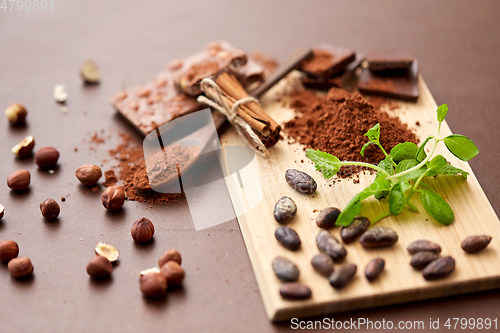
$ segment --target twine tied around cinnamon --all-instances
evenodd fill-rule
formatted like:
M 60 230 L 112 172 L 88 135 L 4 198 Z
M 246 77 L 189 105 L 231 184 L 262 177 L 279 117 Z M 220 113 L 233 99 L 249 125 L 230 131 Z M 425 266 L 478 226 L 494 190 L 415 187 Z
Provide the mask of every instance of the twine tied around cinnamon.
M 253 102 L 257 103 L 260 107 L 260 102 L 255 98 L 250 96 L 240 99 L 231 107 L 226 103 L 222 97 L 222 92 L 219 86 L 210 78 L 205 78 L 200 82 L 200 87 L 207 97 L 203 96 L 198 96 L 197 101 L 208 105 L 214 108 L 223 114 L 237 131 L 240 136 L 246 139 L 247 135 L 252 139 L 255 146 L 253 148 L 262 153 L 267 157 L 269 156 L 269 152 L 262 141 L 246 121 L 245 121 L 238 115 L 237 111 L 240 106 Z

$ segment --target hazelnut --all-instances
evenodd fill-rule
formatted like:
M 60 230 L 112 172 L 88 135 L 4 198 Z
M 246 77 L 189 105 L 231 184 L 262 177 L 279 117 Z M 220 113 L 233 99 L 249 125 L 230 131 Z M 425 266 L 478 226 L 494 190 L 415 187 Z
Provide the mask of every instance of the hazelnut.
M 117 248 L 109 244 L 102 242 L 98 242 L 95 248 L 95 251 L 96 255 L 101 256 L 105 258 L 111 262 L 116 262 L 118 259 L 120 254 Z
M 158 263 L 159 267 L 161 267 L 166 263 L 169 261 L 174 261 L 178 263 L 180 266 L 182 263 L 182 259 L 180 254 L 177 250 L 173 249 L 169 249 L 159 258 Z
M 34 136 L 29 136 L 25 138 L 15 146 L 12 148 L 12 152 L 17 156 L 22 158 L 25 157 L 31 156 L 33 149 L 35 145 L 35 141 L 33 137 Z
M 26 108 L 22 105 L 18 103 L 13 103 L 6 109 L 5 114 L 10 123 L 15 126 L 20 126 L 25 124 L 26 116 L 27 116 L 27 112 Z
M 115 211 L 119 209 L 123 206 L 125 199 L 125 193 L 122 187 L 120 186 L 111 186 L 106 189 L 102 195 L 102 203 L 105 208 L 111 211 Z
M 4 210 L 5 210 L 3 205 L 0 204 L 0 220 L 3 218 L 4 214 Z
M 15 258 L 9 261 L 8 266 L 8 268 L 11 274 L 14 278 L 21 278 L 26 277 L 32 275 L 34 269 L 32 264 L 29 258 L 25 257 L 18 257 L 20 258 Z
M 140 289 L 144 296 L 154 298 L 161 297 L 166 294 L 167 286 L 167 281 L 165 277 L 159 273 L 153 272 L 148 274 L 140 276 Z
M 151 268 L 144 270 L 140 272 L 139 273 L 140 277 L 141 276 L 147 275 L 153 273 L 160 273 L 160 269 L 158 267 L 155 267 Z
M 155 229 L 154 226 L 150 220 L 145 218 L 142 218 L 134 222 L 131 229 L 131 235 L 134 240 L 139 243 L 145 243 L 149 241 L 150 241 L 154 234 Z
M 40 169 L 54 169 L 57 164 L 58 159 L 59 157 L 59 153 L 57 150 L 52 147 L 42 147 L 36 152 L 35 157 L 35 162 Z
M 86 164 L 79 167 L 76 171 L 76 176 L 83 185 L 88 186 L 92 186 L 96 184 L 101 177 L 102 176 L 102 172 L 99 166 L 94 165 L 90 164 Z
M 86 268 L 87 273 L 93 278 L 101 278 L 109 276 L 113 271 L 113 266 L 109 260 L 102 256 L 97 255 L 91 259 L 87 265 Z
M 84 82 L 90 84 L 96 84 L 100 82 L 100 80 L 101 76 L 100 71 L 97 65 L 94 61 L 90 60 L 86 60 L 82 65 L 80 69 L 80 75 Z
M 9 240 L 3 240 L 5 241 L 0 241 L 0 260 L 4 262 L 7 262 L 17 257 L 19 252 L 19 248 L 17 243 L 13 241 Z
M 29 186 L 31 177 L 29 172 L 26 170 L 17 170 L 10 174 L 7 180 L 7 184 L 9 188 L 10 188 L 14 191 L 21 191 L 26 190 Z
M 55 200 L 51 199 L 47 199 L 41 203 L 40 204 L 40 208 L 42 215 L 45 219 L 50 221 L 55 219 L 59 216 L 60 210 L 60 208 L 58 204 Z
M 167 279 L 169 285 L 177 285 L 181 283 L 184 279 L 185 275 L 185 271 L 184 270 L 177 262 L 173 261 L 169 261 L 163 265 L 160 269 L 160 273 Z

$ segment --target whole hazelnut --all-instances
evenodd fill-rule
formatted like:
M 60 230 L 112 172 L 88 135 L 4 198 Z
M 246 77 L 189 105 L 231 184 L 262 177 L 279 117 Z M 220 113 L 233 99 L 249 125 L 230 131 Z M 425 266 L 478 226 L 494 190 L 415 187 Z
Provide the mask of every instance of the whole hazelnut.
M 107 259 L 104 257 L 97 255 L 91 259 L 87 265 L 86 268 L 87 273 L 93 278 L 101 278 L 109 276 L 113 271 L 113 266 L 111 262 Z
M 100 80 L 101 76 L 100 71 L 97 65 L 94 61 L 90 60 L 86 60 L 82 65 L 80 69 L 80 75 L 84 82 L 90 84 L 98 84 Z
M 13 103 L 6 109 L 5 114 L 10 123 L 15 126 L 21 126 L 25 124 L 26 120 L 27 112 L 26 108 L 22 105 L 18 103 Z
M 8 266 L 8 268 L 11 274 L 14 278 L 21 278 L 26 277 L 32 275 L 34 269 L 30 259 L 26 257 L 18 257 L 20 258 L 15 258 L 9 261 Z
M 58 159 L 59 157 L 59 153 L 55 148 L 51 147 L 42 147 L 36 152 L 35 157 L 35 162 L 40 169 L 54 169 L 57 164 Z
M 177 250 L 173 249 L 169 249 L 159 258 L 158 262 L 158 266 L 161 267 L 166 263 L 169 261 L 174 261 L 178 263 L 180 266 L 182 263 L 182 259 L 180 254 Z
M 4 214 L 4 210 L 5 210 L 3 205 L 0 204 L 0 220 L 3 218 Z
M 29 171 L 25 170 L 18 170 L 13 172 L 8 176 L 7 183 L 8 187 L 12 189 L 14 191 L 21 191 L 26 190 L 29 186 L 31 177 Z
M 55 200 L 51 199 L 47 199 L 41 203 L 40 204 L 40 209 L 43 217 L 47 220 L 53 220 L 59 216 L 60 212 L 60 208 L 58 204 Z
M 111 211 L 115 211 L 119 209 L 123 206 L 125 199 L 125 193 L 122 187 L 120 186 L 111 186 L 106 189 L 102 195 L 102 203 L 105 208 Z
M 12 148 L 12 152 L 17 156 L 22 158 L 31 156 L 32 154 L 33 149 L 35 145 L 35 141 L 33 137 L 34 136 L 29 136 L 25 138 L 15 146 Z
M 153 272 L 148 274 L 140 276 L 140 289 L 144 296 L 154 298 L 161 297 L 166 294 L 167 286 L 167 281 L 165 277 L 159 273 Z
M 176 285 L 181 284 L 185 276 L 185 272 L 184 270 L 177 262 L 173 261 L 169 261 L 163 265 L 160 269 L 160 273 L 167 279 L 168 285 Z
M 5 241 L 0 241 L 0 260 L 3 262 L 7 262 L 17 257 L 19 252 L 19 248 L 17 243 L 13 241 L 9 240 L 3 240 Z
M 102 176 L 102 172 L 99 166 L 90 164 L 86 164 L 79 167 L 76 171 L 76 176 L 81 183 L 86 186 L 92 186 L 96 184 L 101 177 Z
M 150 241 L 154 234 L 155 230 L 154 226 L 150 220 L 145 218 L 142 218 L 134 222 L 131 229 L 131 235 L 134 240 L 139 243 L 145 243 L 149 241 Z

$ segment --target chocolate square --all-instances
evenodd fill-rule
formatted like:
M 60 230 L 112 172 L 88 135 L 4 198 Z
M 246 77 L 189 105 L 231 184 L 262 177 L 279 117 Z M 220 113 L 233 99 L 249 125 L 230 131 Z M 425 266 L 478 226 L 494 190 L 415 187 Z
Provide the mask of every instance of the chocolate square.
M 310 59 L 303 62 L 301 69 L 304 72 L 313 77 L 327 78 L 335 75 L 345 70 L 349 64 L 355 60 L 355 52 L 344 48 L 332 46 L 328 44 L 321 44 L 313 49 L 313 57 Z

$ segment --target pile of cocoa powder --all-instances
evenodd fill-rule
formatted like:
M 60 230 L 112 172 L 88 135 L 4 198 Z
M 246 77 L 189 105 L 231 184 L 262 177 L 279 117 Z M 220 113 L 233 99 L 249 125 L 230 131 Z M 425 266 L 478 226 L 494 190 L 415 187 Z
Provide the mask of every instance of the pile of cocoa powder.
M 119 133 L 122 141 L 116 148 L 109 151 L 111 156 L 118 160 L 118 178 L 122 181 L 124 189 L 129 200 L 159 204 L 165 204 L 171 202 L 176 202 L 185 195 L 182 194 L 165 194 L 152 191 L 138 189 L 144 187 L 143 182 L 147 180 L 146 168 L 145 166 L 143 149 L 141 145 L 129 135 L 124 133 Z M 116 182 L 115 175 L 112 171 L 105 172 L 106 179 L 105 184 L 109 182 L 111 184 Z M 135 184 L 138 180 L 142 184 Z
M 320 96 L 313 92 L 305 90 L 297 90 L 290 95 L 290 106 L 298 113 L 294 118 L 285 124 L 285 131 L 291 139 L 302 144 L 307 148 L 317 149 L 334 155 L 341 160 L 360 161 L 371 163 L 378 163 L 385 157 L 378 147 L 371 146 L 366 149 L 364 158 L 359 152 L 363 146 L 369 139 L 364 135 L 370 128 L 380 122 L 380 142 L 388 153 L 397 144 L 407 141 L 418 143 L 418 138 L 411 130 L 396 117 L 392 117 L 384 111 L 380 110 L 383 104 L 377 101 L 377 108 L 357 93 L 352 94 L 339 88 L 332 88 L 326 96 Z M 360 170 L 354 168 L 344 169 L 339 172 L 339 176 L 345 177 Z

